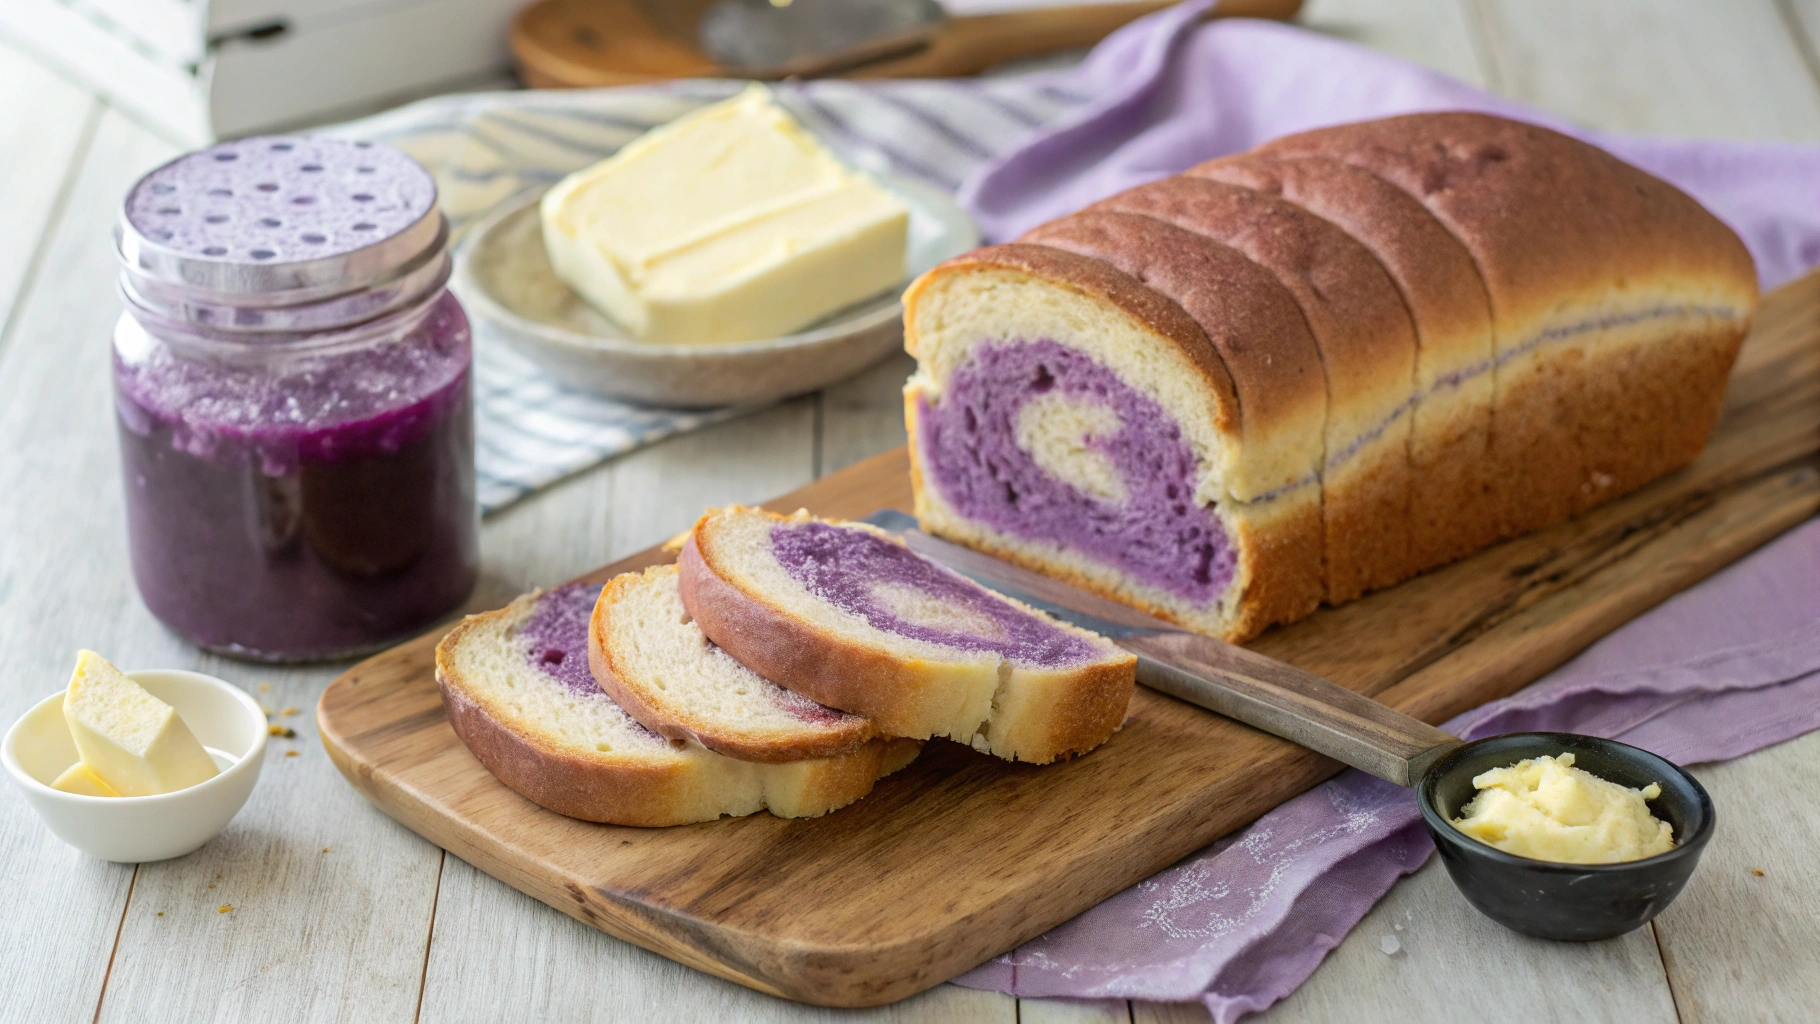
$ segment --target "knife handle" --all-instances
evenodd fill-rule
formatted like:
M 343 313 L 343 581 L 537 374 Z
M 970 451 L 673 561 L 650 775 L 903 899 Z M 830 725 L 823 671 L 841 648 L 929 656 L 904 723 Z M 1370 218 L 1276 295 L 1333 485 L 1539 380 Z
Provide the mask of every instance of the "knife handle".
M 1115 639 L 1118 644 L 1139 657 L 1138 681 L 1151 688 L 1306 747 L 1398 785 L 1413 786 L 1438 756 L 1461 742 L 1456 737 L 1333 682 L 1231 644 L 1185 632 L 1140 631 Z

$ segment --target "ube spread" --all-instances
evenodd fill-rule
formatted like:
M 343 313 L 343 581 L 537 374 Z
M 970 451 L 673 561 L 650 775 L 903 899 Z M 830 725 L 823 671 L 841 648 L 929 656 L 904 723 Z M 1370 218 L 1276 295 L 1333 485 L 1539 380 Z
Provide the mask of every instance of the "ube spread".
M 1223 593 L 1234 572 L 1234 553 L 1214 512 L 1195 503 L 1194 456 L 1177 423 L 1158 405 L 1083 352 L 1046 340 L 981 344 L 954 374 L 938 405 L 919 405 L 923 462 L 935 488 L 957 512 L 1014 537 L 1056 542 L 1168 592 L 1200 604 L 1211 604 Z
M 1020 663 L 1053 667 L 1093 660 L 1104 655 L 1089 641 L 1013 607 L 968 580 L 926 560 L 904 546 L 863 530 L 812 521 L 779 523 L 771 532 L 772 551 L 785 570 L 814 596 L 863 619 L 876 629 L 904 637 L 968 651 L 993 652 Z
M 147 175 L 126 198 L 121 252 L 129 307 L 115 332 L 114 377 L 133 564 L 140 593 L 151 610 L 186 638 L 214 650 L 273 661 L 338 657 L 378 646 L 426 626 L 461 604 L 477 574 L 469 324 L 458 302 L 443 289 L 448 267 L 433 183 L 423 169 L 395 151 L 327 140 L 243 139 L 184 157 Z

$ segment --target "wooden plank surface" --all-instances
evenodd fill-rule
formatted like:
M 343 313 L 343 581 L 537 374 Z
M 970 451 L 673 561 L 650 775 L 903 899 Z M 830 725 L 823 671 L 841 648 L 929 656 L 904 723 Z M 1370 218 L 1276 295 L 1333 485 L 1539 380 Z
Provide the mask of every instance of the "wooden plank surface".
M 1700 863 L 1698 881 L 1654 923 L 1682 1024 L 1717 1024 L 1736 1021 L 1799 1021 L 1816 1019 L 1820 1006 L 1820 872 L 1812 851 L 1820 848 L 1820 817 L 1812 813 L 1812 795 L 1820 790 L 1820 732 L 1724 763 L 1697 767 L 1694 772 L 1725 815 Z
M 218 668 L 228 663 L 199 660 L 142 612 L 125 574 L 104 374 L 90 360 L 115 307 L 110 284 L 71 270 L 86 245 L 105 263 L 106 235 L 63 232 L 55 247 L 42 231 L 90 202 L 109 218 L 119 195 L 76 194 L 83 134 L 95 125 L 100 103 L 0 40 L 0 95 L 12 100 L 0 114 L 0 153 L 31 155 L 0 164 L 0 309 L 17 297 L 1 347 L 60 346 L 55 359 L 0 356 L 0 643 L 8 653 L 0 710 L 13 713 L 61 683 L 74 644 L 103 645 L 131 664 Z M 1507 92 L 1588 124 L 1615 130 L 1685 135 L 1749 133 L 1742 125 L 1800 125 L 1810 118 L 1820 9 L 1815 0 L 1786 0 L 1782 12 L 1806 38 L 1807 85 L 1752 66 L 1779 62 L 1784 39 L 1763 35 L 1760 11 L 1730 18 L 1731 4 L 1657 3 L 1664 17 L 1644 21 L 1546 7 L 1518 28 L 1530 74 Z M 0 1020 L 83 1020 L 94 1016 L 133 872 L 87 860 L 50 837 L 10 789 L 0 816 L 0 854 L 9 866 L 0 894 L 9 911 L 0 931 L 0 977 L 19 980 Z M 1812 999 L 1791 1009 L 1784 997 L 1820 988 L 1820 960 L 1765 938 L 1797 936 L 1820 915 L 1810 901 L 1780 897 L 1820 892 L 1820 865 L 1807 855 L 1820 811 L 1792 801 L 1756 837 L 1787 865 L 1777 900 L 1747 902 L 1749 924 L 1706 932 L 1743 895 L 1724 888 L 1704 907 L 1696 885 L 1657 926 L 1669 948 L 1679 928 L 1702 940 L 1699 960 L 1670 963 L 1684 1020 L 1804 1019 Z M 662 469 L 663 454 L 640 479 L 645 493 L 616 506 L 615 466 L 595 471 L 539 495 L 484 527 L 485 577 L 474 605 L 489 606 L 527 584 L 562 578 L 638 546 L 694 487 Z M 1309 0 L 1304 21 L 1319 29 L 1497 88 L 1504 87 L 1487 55 L 1511 40 L 1483 0 Z M 396 828 L 332 776 L 321 792 L 295 791 L 274 771 L 255 794 L 280 810 L 259 823 L 264 843 L 308 847 L 324 796 L 348 813 L 330 818 L 342 836 L 389 829 L 403 838 L 366 847 L 353 871 L 293 873 L 298 904 L 321 899 L 333 913 L 428 919 L 428 906 L 396 893 L 377 905 L 349 904 L 338 890 L 434 851 Z M 569 921 L 477 872 L 484 886 L 464 891 L 447 872 L 437 908 L 448 914 L 468 894 L 490 923 L 448 951 L 437 976 L 424 978 L 423 948 L 368 966 L 391 986 L 426 987 L 426 1008 L 443 982 L 460 985 L 441 1005 L 463 1020 L 461 999 L 478 1008 L 556 1006 L 523 982 L 508 990 L 523 1002 L 488 1003 L 476 978 L 487 965 L 523 955 L 532 923 Z M 569 927 L 592 942 L 567 976 L 539 975 L 579 1017 L 625 990 L 641 994 L 640 1017 L 656 1022 L 742 1017 L 749 1004 L 718 1002 L 719 989 L 763 1000 L 577 925 Z M 335 991 L 367 989 L 331 944 L 321 960 L 306 940 L 278 949 L 293 971 L 282 985 L 256 985 L 268 961 L 249 955 L 209 977 L 255 986 L 237 1005 L 259 1020 L 318 1015 Z M 822 473 L 886 448 L 902 435 L 893 382 L 882 370 L 858 403 L 823 395 L 812 436 L 777 440 L 819 451 Z M 1381 1006 L 1374 978 L 1331 969 L 1355 945 L 1378 957 L 1377 936 L 1363 927 L 1347 938 L 1301 994 L 1334 993 L 1329 1005 Z M 1409 1002 L 1349 1019 L 1399 1018 L 1456 997 L 1458 978 L 1422 974 L 1396 983 Z M 175 1002 L 140 1007 L 145 1020 L 207 1020 L 216 1013 L 212 994 L 198 986 L 171 988 Z M 1593 990 L 1662 984 L 1642 963 L 1627 975 L 1598 960 L 1567 980 Z M 1774 793 L 1785 768 L 1755 755 L 1717 768 Z M 1007 997 L 975 992 L 963 1019 L 1010 1020 L 1017 1011 Z M 1549 992 L 1510 989 L 1511 1019 L 1547 1019 Z M 279 683 L 306 708 L 332 671 L 315 669 Z M 184 932 L 162 937 L 163 970 L 195 970 Z M 894 1020 L 954 1020 L 942 1003 L 921 1000 L 892 1007 Z M 1138 1006 L 1136 1019 L 1207 1020 L 1199 1005 Z M 1613 88 L 1607 56 L 1619 52 L 1650 89 Z M 1715 82 L 1708 96 L 1679 97 L 1690 44 L 1699 78 Z M 710 453 L 692 453 L 679 473 L 737 473 Z M 1435 941 L 1477 950 L 1476 931 L 1444 922 Z M 411 1019 L 382 997 L 357 1019 Z M 634 500 L 648 503 L 643 526 L 613 522 Z M 724 493 L 747 502 L 778 491 L 729 485 Z M 821 1019 L 829 1012 L 791 1006 L 775 1019 Z M 1302 1020 L 1308 1003 L 1291 1000 L 1272 1019 Z M 274 924 L 307 934 L 321 925 L 307 916 Z M 260 673 L 233 666 L 237 679 L 255 686 Z M 306 728 L 298 760 L 316 750 Z M 131 154 L 113 145 L 107 159 L 127 161 Z M 267 940 L 256 928 L 242 942 Z
M 1332 773 L 1335 765 L 1294 746 L 1141 689 L 1124 730 L 1087 758 L 1040 769 L 1005 764 L 941 743 L 862 802 L 819 820 L 788 822 L 766 816 L 655 831 L 582 824 L 538 809 L 490 778 L 447 728 L 429 665 L 430 636 L 365 661 L 328 688 L 317 710 L 324 741 L 344 773 L 376 803 L 426 837 L 535 897 L 619 936 L 755 988 L 825 1005 L 873 1005 L 919 991 L 1068 918 Z M 1769 296 L 1734 377 L 1724 419 L 1695 465 L 1593 513 L 1260 638 L 1259 650 L 1437 721 L 1512 691 L 1559 664 L 1611 629 L 1820 510 L 1820 275 Z M 908 503 L 904 456 L 896 451 L 850 468 L 773 503 L 841 517 Z M 648 550 L 590 576 L 596 580 L 664 557 Z M 687 524 L 684 517 L 649 532 L 666 537 Z
M 0 95 L 8 101 L 0 105 L 0 143 L 8 157 L 0 160 L 0 242 L 0 292 L 0 346 L 4 345 L 15 301 L 36 264 L 47 229 L 74 179 L 69 173 L 92 135 L 103 105 L 89 93 L 60 78 L 35 61 L 23 59 L 0 46 Z
M 1478 0 L 1490 56 L 1502 92 L 1598 129 L 1656 135 L 1742 139 L 1820 140 L 1820 95 L 1775 0 L 1602 0 Z

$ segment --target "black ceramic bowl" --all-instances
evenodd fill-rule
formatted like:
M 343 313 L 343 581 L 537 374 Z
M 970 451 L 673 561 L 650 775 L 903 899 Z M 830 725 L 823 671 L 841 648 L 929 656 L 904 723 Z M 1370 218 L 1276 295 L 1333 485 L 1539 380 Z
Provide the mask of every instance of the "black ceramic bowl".
M 1454 883 L 1480 912 L 1514 930 L 1546 939 L 1586 941 L 1615 937 L 1642 926 L 1674 901 L 1693 871 L 1714 827 L 1715 812 L 1708 794 L 1690 774 L 1663 758 L 1624 743 L 1568 733 L 1517 733 L 1473 741 L 1437 759 L 1417 785 L 1418 801 L 1426 826 Z M 1472 779 L 1486 770 L 1511 766 L 1525 758 L 1573 752 L 1576 767 L 1633 789 L 1659 782 L 1662 795 L 1649 803 L 1652 813 L 1673 826 L 1674 850 L 1638 861 L 1600 865 L 1562 864 L 1513 855 L 1483 843 L 1456 829 L 1450 822 L 1476 794 Z

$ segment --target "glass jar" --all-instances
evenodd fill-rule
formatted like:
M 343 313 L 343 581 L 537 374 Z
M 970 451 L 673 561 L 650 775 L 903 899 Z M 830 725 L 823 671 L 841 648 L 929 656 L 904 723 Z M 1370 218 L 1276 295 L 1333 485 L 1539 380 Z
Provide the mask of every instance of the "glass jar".
M 371 651 L 421 629 L 458 607 L 474 586 L 478 570 L 469 322 L 449 291 L 448 231 L 430 174 L 403 154 L 387 148 L 320 138 L 264 137 L 238 140 L 182 157 L 148 174 L 128 193 L 116 233 L 126 309 L 115 327 L 113 368 L 132 562 L 139 591 L 149 610 L 186 639 L 222 654 L 268 661 L 323 660 Z

